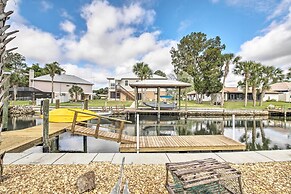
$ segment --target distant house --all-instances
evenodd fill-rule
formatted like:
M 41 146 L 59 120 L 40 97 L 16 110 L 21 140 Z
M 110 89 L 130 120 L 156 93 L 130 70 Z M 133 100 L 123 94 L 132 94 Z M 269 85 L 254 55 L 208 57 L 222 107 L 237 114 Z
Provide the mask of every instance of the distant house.
M 279 93 L 280 93 L 278 97 L 278 101 L 291 102 L 291 82 L 280 82 L 278 83 L 272 84 L 271 86 L 271 90 L 275 91 Z
M 70 100 L 71 98 L 69 91 L 70 88 L 75 85 L 81 87 L 81 89 L 82 87 L 84 94 L 78 98 L 81 99 L 92 99 L 93 95 L 93 90 L 92 88 L 94 84 L 90 82 L 78 77 L 74 75 L 70 75 L 64 74 L 58 75 L 56 74 L 54 78 L 54 87 L 55 99 L 60 99 L 61 102 L 66 102 Z M 46 75 L 34 78 L 34 72 L 30 70 L 29 75 L 29 86 L 44 92 L 51 92 L 52 87 L 51 81 L 51 77 L 48 75 Z
M 224 90 L 224 100 L 227 101 L 243 101 L 244 99 L 244 90 L 240 88 L 234 87 L 225 87 Z M 269 100 L 273 100 L 278 101 L 279 99 L 280 92 L 274 91 L 272 89 L 268 91 L 267 91 L 264 96 L 263 101 Z M 188 99 L 189 100 L 196 100 L 197 98 L 197 93 L 194 91 L 187 93 Z M 202 101 L 209 101 L 211 100 L 210 96 L 203 95 L 203 97 Z M 250 100 L 252 100 L 253 99 L 251 90 L 249 90 L 248 93 L 247 99 Z M 260 96 L 258 92 L 257 96 L 257 100 L 260 100 Z M 220 93 L 221 95 L 221 92 Z
M 130 84 L 141 80 L 137 77 L 137 76 L 132 73 L 131 73 L 120 75 L 116 77 L 108 77 L 108 99 L 111 100 L 121 100 L 119 101 L 134 100 L 135 98 L 134 94 L 134 90 L 130 85 Z M 151 100 L 155 100 L 156 90 L 154 89 L 145 89 L 143 92 L 139 91 L 138 97 L 139 99 L 145 99 L 151 101 Z M 154 74 L 151 80 L 167 80 L 167 78 L 160 76 Z M 165 95 L 166 94 L 166 90 L 161 90 L 161 95 Z M 143 98 L 142 97 L 144 94 Z

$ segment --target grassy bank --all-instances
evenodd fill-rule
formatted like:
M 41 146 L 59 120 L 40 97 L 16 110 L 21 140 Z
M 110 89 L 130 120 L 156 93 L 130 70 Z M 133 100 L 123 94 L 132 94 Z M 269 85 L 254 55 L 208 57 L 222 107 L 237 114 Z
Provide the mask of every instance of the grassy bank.
M 277 108 L 287 108 L 285 109 L 291 108 L 291 103 L 287 102 L 265 102 L 264 101 L 263 106 L 259 106 L 258 102 L 256 107 L 253 107 L 253 106 L 252 102 L 248 102 L 248 103 L 247 107 L 244 107 L 244 102 L 225 102 L 224 108 L 229 109 L 253 109 L 260 110 L 267 109 L 268 106 L 273 105 Z M 124 106 L 129 107 L 132 103 L 134 101 L 117 101 L 97 100 L 90 100 L 89 103 L 89 107 L 100 107 L 107 106 L 107 107 Z M 221 106 L 216 106 L 212 105 L 211 106 L 209 102 L 203 102 L 202 104 L 198 104 L 194 101 L 188 101 L 186 105 L 190 108 L 221 108 Z M 82 106 L 82 102 L 67 102 L 65 103 L 61 103 L 61 106 L 69 106 L 80 107 Z M 14 101 L 16 102 L 11 101 L 9 105 L 30 105 L 32 101 Z M 181 101 L 181 106 L 184 107 L 186 103 L 185 101 Z M 53 105 L 55 104 L 50 104 Z

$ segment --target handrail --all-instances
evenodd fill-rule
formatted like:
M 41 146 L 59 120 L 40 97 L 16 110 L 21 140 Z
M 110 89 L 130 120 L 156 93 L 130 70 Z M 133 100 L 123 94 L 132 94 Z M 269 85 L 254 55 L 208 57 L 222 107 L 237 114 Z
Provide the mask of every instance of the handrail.
M 123 85 L 118 84 L 119 88 L 121 88 L 121 92 L 122 91 L 126 92 L 128 96 L 129 96 L 133 99 L 136 97 L 122 86 Z
M 132 123 L 133 122 L 121 119 L 111 117 L 103 116 L 97 114 L 93 114 L 81 111 L 73 110 L 74 109 L 68 109 L 68 110 L 76 112 L 74 113 L 79 113 L 88 115 L 97 117 L 106 119 L 116 121 L 128 123 Z

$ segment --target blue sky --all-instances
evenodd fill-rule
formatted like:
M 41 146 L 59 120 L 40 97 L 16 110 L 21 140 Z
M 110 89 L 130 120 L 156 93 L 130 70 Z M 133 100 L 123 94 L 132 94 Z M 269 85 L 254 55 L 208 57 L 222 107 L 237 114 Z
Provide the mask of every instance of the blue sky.
M 291 66 L 291 0 L 162 0 L 127 0 L 123 1 L 119 0 L 109 1 L 87 0 L 10 0 L 7 9 L 15 11 L 10 22 L 13 28 L 20 30 L 11 46 L 19 46 L 18 52 L 25 56 L 29 65 L 36 62 L 42 65 L 49 62 L 58 61 L 68 74 L 74 74 L 95 83 L 95 88 L 106 86 L 106 77 L 124 73 L 131 72 L 133 65 L 140 60 L 148 63 L 153 70 L 161 69 L 168 74 L 172 73 L 173 68 L 171 64 L 170 51 L 171 47 L 175 47 L 182 37 L 192 32 L 204 32 L 210 37 L 220 36 L 226 47 L 225 52 L 231 52 L 241 56 L 247 60 L 255 60 L 266 65 L 272 65 L 286 69 Z M 226 83 L 230 86 L 235 86 L 238 78 L 230 74 Z

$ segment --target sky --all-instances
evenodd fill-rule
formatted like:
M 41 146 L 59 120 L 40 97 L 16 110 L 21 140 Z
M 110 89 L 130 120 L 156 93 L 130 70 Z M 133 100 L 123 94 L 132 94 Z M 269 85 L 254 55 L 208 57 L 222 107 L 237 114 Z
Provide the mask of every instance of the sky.
M 279 67 L 286 71 L 291 65 L 291 0 L 9 0 L 5 11 L 14 10 L 13 14 L 8 22 L 11 26 L 11 30 L 18 29 L 17 37 L 6 47 L 18 47 L 17 52 L 26 57 L 26 61 L 29 67 L 34 63 L 39 63 L 41 66 L 56 61 L 66 70 L 66 74 L 75 75 L 94 83 L 94 88 L 106 87 L 108 83 L 106 78 L 131 72 L 134 64 L 138 62 L 145 62 L 154 70 L 161 70 L 168 74 L 173 73 L 173 66 L 171 62 L 170 49 L 177 46 L 182 37 L 193 32 L 204 32 L 209 39 L 219 36 L 226 47 L 224 53 L 233 53 L 240 56 L 245 60 L 254 60 L 263 64 Z M 231 74 L 227 77 L 226 86 L 236 86 L 240 78 Z

